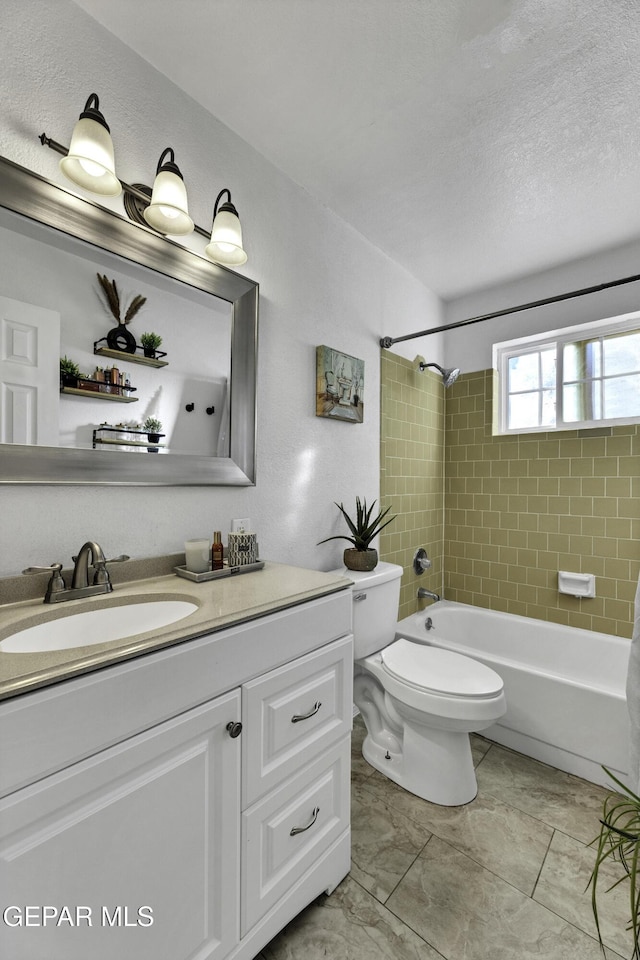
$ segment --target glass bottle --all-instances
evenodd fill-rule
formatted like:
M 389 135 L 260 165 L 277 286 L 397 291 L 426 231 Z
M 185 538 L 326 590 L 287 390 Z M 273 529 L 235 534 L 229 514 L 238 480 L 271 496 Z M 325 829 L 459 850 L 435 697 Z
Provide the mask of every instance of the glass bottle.
M 213 539 L 211 551 L 211 566 L 212 570 L 221 570 L 223 567 L 223 546 L 220 531 L 215 531 L 213 535 Z

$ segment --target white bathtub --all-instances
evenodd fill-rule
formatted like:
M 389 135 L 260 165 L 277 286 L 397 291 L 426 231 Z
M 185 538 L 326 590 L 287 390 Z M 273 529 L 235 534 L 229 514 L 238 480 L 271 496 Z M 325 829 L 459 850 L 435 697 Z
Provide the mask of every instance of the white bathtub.
M 568 627 L 448 601 L 438 601 L 421 612 L 401 620 L 397 625 L 397 635 L 422 643 L 441 646 L 472 657 L 492 667 L 504 680 L 507 703 L 506 716 L 481 734 L 494 741 L 595 783 L 612 786 L 601 766 L 606 766 L 625 781 L 628 768 L 628 721 L 625 690 L 630 641 L 605 634 Z M 426 631 L 425 622 L 430 616 L 433 628 Z

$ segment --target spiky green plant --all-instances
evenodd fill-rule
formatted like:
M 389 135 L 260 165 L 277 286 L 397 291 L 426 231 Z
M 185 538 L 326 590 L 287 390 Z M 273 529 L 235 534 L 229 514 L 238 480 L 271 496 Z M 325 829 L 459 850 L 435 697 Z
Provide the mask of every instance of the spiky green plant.
M 320 541 L 318 545 L 335 539 L 344 539 L 352 543 L 357 551 L 364 551 L 369 549 L 370 542 L 389 524 L 397 517 L 393 516 L 383 523 L 384 519 L 390 511 L 390 507 L 385 508 L 372 520 L 372 515 L 376 503 L 375 499 L 368 509 L 366 499 L 361 500 L 356 496 L 356 517 L 355 521 L 348 515 L 342 503 L 334 503 L 343 515 L 353 536 L 343 535 L 335 535 Z
M 592 907 L 599 941 L 604 952 L 604 946 L 601 933 L 598 904 L 598 885 L 601 867 L 610 861 L 622 866 L 622 874 L 617 881 L 607 887 L 606 893 L 628 880 L 629 890 L 630 920 L 626 928 L 633 933 L 633 952 L 630 960 L 640 960 L 640 886 L 638 882 L 640 847 L 640 797 L 625 785 L 607 769 L 602 767 L 621 792 L 608 795 L 604 802 L 600 833 L 591 843 L 596 846 L 596 861 L 589 881 L 592 897 Z
M 97 276 L 108 306 L 115 319 L 121 324 L 127 325 L 139 311 L 146 301 L 146 297 L 137 294 L 131 301 L 125 313 L 124 318 L 121 315 L 121 307 L 119 291 L 115 280 L 109 280 L 106 276 L 98 273 Z

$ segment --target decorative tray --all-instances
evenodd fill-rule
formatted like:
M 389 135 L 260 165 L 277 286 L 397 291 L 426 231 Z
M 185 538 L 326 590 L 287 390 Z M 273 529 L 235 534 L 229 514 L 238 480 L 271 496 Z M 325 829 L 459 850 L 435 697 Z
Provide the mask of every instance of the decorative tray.
M 177 575 L 194 582 L 202 582 L 234 575 L 253 572 L 261 569 L 265 566 L 265 561 L 257 561 L 252 563 L 235 566 L 229 566 L 225 559 L 223 569 L 215 570 L 210 570 L 200 573 L 195 573 L 187 570 L 185 565 L 180 565 L 173 568 Z

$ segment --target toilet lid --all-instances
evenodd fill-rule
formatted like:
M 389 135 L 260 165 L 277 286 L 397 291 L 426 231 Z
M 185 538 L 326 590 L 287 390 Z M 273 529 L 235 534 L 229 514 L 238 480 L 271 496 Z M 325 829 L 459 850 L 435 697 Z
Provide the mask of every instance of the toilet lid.
M 498 696 L 503 688 L 503 681 L 495 671 L 485 665 L 466 656 L 436 647 L 419 644 L 400 638 L 382 651 L 382 664 L 387 673 L 409 686 L 442 695 L 461 697 L 488 698 Z

